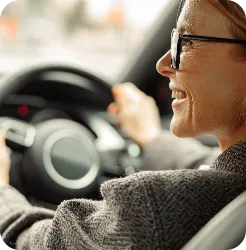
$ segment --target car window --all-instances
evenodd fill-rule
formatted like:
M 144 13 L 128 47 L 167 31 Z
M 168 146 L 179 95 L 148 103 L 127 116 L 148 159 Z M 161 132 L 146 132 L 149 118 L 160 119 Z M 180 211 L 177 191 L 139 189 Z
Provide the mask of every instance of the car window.
M 110 78 L 115 77 L 121 72 L 122 68 L 133 54 L 147 38 L 149 33 L 165 3 L 165 0 L 153 0 L 149 1 L 135 0 L 23 0 L 18 0 L 9 4 L 4 10 L 0 19 L 0 71 L 9 70 L 40 59 L 72 59 L 78 61 L 87 68 L 99 74 Z

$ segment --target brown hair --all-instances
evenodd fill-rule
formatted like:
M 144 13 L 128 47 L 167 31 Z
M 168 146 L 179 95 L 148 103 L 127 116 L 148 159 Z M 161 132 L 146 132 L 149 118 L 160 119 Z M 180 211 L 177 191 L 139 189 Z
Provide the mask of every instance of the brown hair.
M 236 39 L 245 40 L 246 40 L 246 16 L 244 11 L 241 6 L 234 2 L 235 1 L 225 0 L 208 0 L 212 6 L 213 5 L 216 8 L 223 14 L 225 15 L 229 22 L 229 29 L 231 33 Z M 242 44 L 241 48 L 240 52 L 241 52 L 243 56 L 246 56 L 246 46 Z
M 235 39 L 246 40 L 246 14 L 240 5 L 239 5 L 233 1 L 229 0 L 208 0 L 211 5 L 212 5 L 218 10 L 228 19 L 229 29 L 232 35 Z M 177 21 L 183 8 L 186 1 L 187 0 L 180 0 L 180 5 L 178 10 Z M 241 45 L 243 46 L 236 46 L 241 49 L 240 50 L 241 55 L 246 57 L 246 45 Z
M 237 39 L 246 40 L 246 16 L 244 11 L 241 6 L 234 2 L 229 0 L 208 0 L 211 4 L 225 15 L 229 22 L 229 29 L 232 35 Z M 238 121 L 240 121 L 240 124 L 246 124 L 246 98 L 245 98 L 241 106 L 240 111 L 238 115 Z M 241 56 L 246 58 L 246 45 L 241 45 L 243 46 L 238 46 L 238 50 Z

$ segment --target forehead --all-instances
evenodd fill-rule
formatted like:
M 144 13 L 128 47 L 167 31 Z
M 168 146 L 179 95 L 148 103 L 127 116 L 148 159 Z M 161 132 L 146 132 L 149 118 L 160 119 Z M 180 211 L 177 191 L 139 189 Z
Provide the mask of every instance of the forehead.
M 186 31 L 191 32 L 195 30 L 198 25 L 199 27 L 199 22 L 204 19 L 204 12 L 200 13 L 198 12 L 201 12 L 199 6 L 200 1 L 199 0 L 195 0 L 191 1 L 192 0 L 187 0 L 184 5 L 184 6 L 180 15 L 177 23 L 177 27 L 180 32 L 184 32 Z M 199 15 L 201 14 L 202 16 Z
M 178 20 L 177 24 L 177 28 L 179 32 L 186 32 L 190 33 L 194 35 L 200 35 L 209 36 L 226 37 L 230 36 L 228 27 L 228 23 L 226 19 L 214 6 L 210 4 L 208 0 L 186 0 L 183 8 Z

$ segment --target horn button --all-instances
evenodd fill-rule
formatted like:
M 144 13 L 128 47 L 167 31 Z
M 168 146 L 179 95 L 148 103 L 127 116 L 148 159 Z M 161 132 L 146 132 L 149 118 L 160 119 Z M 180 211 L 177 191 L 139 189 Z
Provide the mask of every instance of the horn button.
M 49 159 L 48 160 L 51 168 L 53 166 L 58 175 L 69 180 L 77 180 L 83 178 L 89 171 L 92 163 L 92 159 L 90 158 L 89 153 L 87 149 L 81 142 L 76 139 L 67 137 L 67 138 L 64 137 L 59 139 L 51 146 L 50 151 Z
M 60 201 L 64 199 L 83 197 L 90 195 L 98 189 L 98 179 L 100 167 L 100 163 L 99 154 L 95 146 L 95 137 L 90 130 L 76 122 L 64 119 L 56 119 L 47 121 L 36 126 L 36 134 L 33 145 L 25 151 L 23 158 L 23 174 L 28 186 L 27 193 L 48 202 Z

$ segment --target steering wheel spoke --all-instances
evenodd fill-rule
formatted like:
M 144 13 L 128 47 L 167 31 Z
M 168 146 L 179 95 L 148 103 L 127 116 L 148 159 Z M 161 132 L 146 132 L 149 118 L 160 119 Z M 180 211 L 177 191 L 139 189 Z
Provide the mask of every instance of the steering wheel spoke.
M 23 149 L 28 148 L 32 146 L 34 141 L 36 132 L 35 127 L 30 124 L 13 118 L 7 117 L 3 117 L 1 118 L 0 119 L 0 128 L 5 131 L 6 131 L 6 142 L 9 147 L 15 149 Z

